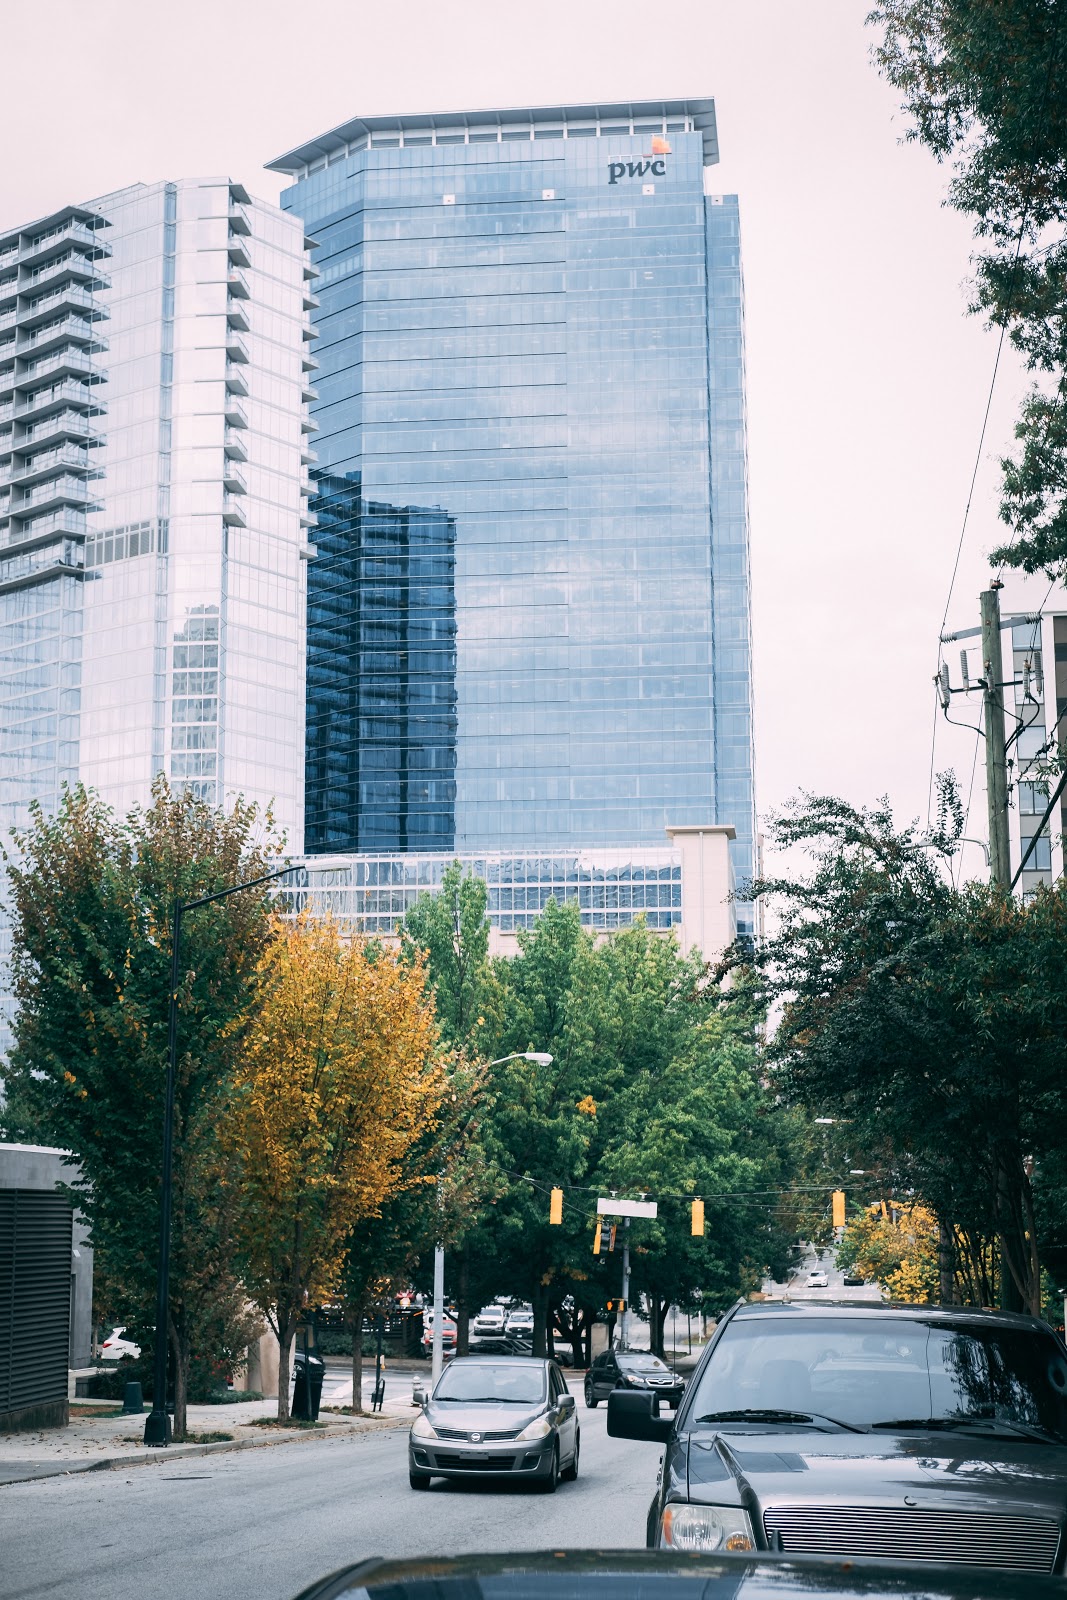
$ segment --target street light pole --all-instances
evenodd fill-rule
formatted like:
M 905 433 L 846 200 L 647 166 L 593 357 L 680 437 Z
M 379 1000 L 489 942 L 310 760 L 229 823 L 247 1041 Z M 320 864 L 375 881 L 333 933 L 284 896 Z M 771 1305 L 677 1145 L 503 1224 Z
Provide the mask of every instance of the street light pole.
M 172 1174 L 173 1132 L 177 1063 L 178 993 L 180 978 L 180 949 L 182 918 L 185 912 L 281 878 L 296 869 L 288 866 L 243 883 L 190 901 L 175 900 L 172 915 L 172 952 L 168 1023 L 168 1059 L 165 1089 L 159 1255 L 158 1259 L 153 1391 L 153 1407 L 145 1422 L 144 1443 L 148 1446 L 167 1447 L 171 1439 L 170 1421 L 166 1408 L 170 1246 L 172 1203 Z
M 444 1244 L 438 1241 L 434 1255 L 433 1322 L 431 1333 L 431 1385 L 435 1388 L 443 1367 L 444 1268 Z M 522 1058 L 543 1065 L 551 1065 L 554 1056 L 546 1052 L 525 1051 L 513 1053 L 486 1064 L 489 1068 Z M 438 1194 L 440 1198 L 440 1185 L 441 1173 L 438 1177 Z

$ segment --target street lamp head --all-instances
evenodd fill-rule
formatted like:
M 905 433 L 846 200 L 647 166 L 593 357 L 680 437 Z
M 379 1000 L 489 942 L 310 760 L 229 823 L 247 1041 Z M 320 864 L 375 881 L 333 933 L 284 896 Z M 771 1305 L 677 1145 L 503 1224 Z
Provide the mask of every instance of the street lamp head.
M 832 1125 L 836 1119 L 829 1117 L 816 1117 L 814 1120 L 815 1124 L 820 1125 Z
M 553 1054 L 545 1052 L 528 1051 L 523 1053 L 524 1059 L 543 1066 L 551 1065 L 554 1059 Z

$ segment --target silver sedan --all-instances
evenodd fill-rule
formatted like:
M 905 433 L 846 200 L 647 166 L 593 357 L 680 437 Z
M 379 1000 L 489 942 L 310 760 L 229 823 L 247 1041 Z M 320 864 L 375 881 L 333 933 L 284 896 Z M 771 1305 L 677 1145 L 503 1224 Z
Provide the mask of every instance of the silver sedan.
M 574 1480 L 578 1472 L 580 1437 L 575 1401 L 555 1361 L 531 1357 L 474 1356 L 453 1359 L 411 1427 L 409 1438 L 409 1479 L 412 1489 L 427 1490 L 433 1477 L 468 1478 L 505 1475 L 525 1479 L 551 1494 L 561 1480 Z

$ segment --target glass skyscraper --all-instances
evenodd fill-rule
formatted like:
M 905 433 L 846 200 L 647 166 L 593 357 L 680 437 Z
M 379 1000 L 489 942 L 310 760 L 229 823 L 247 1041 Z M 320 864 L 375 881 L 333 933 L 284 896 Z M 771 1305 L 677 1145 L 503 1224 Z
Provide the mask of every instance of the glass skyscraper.
M 307 840 L 310 851 L 438 849 L 468 853 L 662 845 L 669 825 L 732 824 L 737 878 L 753 871 L 754 831 L 742 299 L 737 199 L 707 193 L 706 168 L 718 158 L 712 101 L 675 101 L 356 119 L 272 163 L 295 180 L 281 200 L 317 242 L 318 397 L 313 403 L 322 541 L 309 573 Z M 419 526 L 417 554 L 403 530 Z

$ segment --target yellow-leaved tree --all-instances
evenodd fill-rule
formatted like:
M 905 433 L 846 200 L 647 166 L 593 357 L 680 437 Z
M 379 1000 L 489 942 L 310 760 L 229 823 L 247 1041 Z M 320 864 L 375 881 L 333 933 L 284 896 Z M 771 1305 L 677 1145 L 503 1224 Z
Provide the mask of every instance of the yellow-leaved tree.
M 398 960 L 388 951 L 341 935 L 334 922 L 304 920 L 280 923 L 259 967 L 261 994 L 257 1018 L 248 1036 L 221 1140 L 235 1158 L 237 1240 L 247 1293 L 267 1318 L 279 1341 L 278 1420 L 288 1421 L 290 1352 L 303 1307 L 331 1294 L 337 1286 L 349 1237 L 361 1219 L 376 1216 L 386 1201 L 423 1177 L 405 1158 L 435 1122 L 444 1086 L 445 1065 L 423 962 Z
M 917 1203 L 895 1203 L 891 1215 L 881 1216 L 879 1208 L 873 1207 L 853 1216 L 846 1227 L 837 1255 L 837 1264 L 870 1280 L 877 1280 L 891 1300 L 927 1304 L 937 1303 L 939 1296 L 939 1233 L 937 1219 L 928 1209 Z

